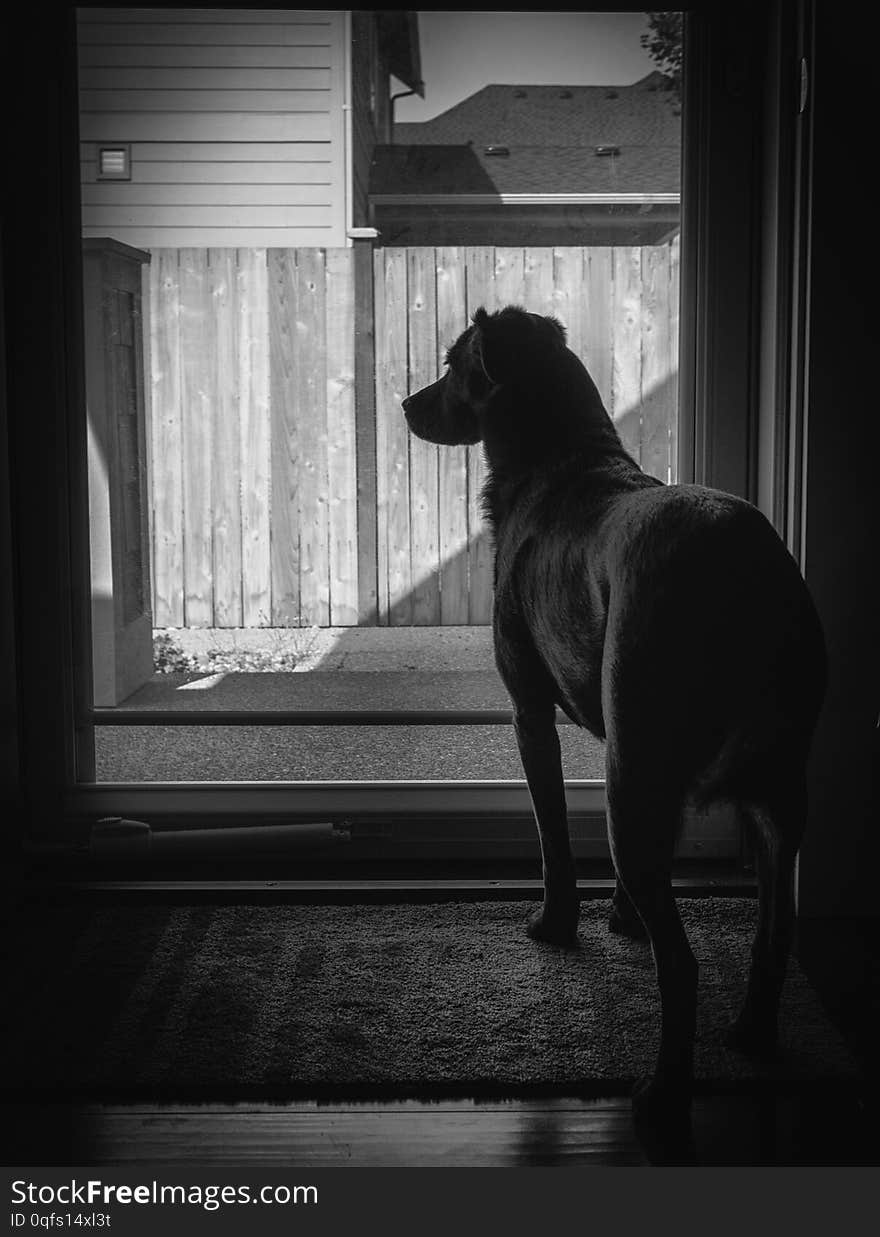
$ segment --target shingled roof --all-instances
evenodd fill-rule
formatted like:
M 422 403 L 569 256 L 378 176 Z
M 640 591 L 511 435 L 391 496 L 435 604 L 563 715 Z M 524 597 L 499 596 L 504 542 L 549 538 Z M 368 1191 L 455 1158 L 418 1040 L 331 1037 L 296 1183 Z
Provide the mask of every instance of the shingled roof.
M 371 184 L 372 195 L 416 194 L 420 195 L 514 193 L 678 194 L 680 187 L 680 115 L 662 74 L 655 72 L 629 86 L 489 85 L 430 121 L 394 125 L 395 146 L 376 147 Z M 616 147 L 620 153 L 608 157 L 596 154 L 596 147 Z M 507 154 L 488 154 L 488 147 L 506 148 Z

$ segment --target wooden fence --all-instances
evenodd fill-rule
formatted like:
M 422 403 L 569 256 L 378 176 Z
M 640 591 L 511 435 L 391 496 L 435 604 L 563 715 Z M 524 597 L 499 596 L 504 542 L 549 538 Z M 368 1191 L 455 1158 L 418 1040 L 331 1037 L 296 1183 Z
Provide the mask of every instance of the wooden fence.
M 567 326 L 570 346 L 585 360 L 628 448 L 648 472 L 674 480 L 677 398 L 678 242 L 641 248 L 388 248 L 374 250 L 374 389 L 367 400 L 355 400 L 354 264 L 351 250 L 155 250 L 150 270 L 151 462 L 154 621 L 157 626 L 342 626 L 371 621 L 401 625 L 486 623 L 491 607 L 491 551 L 478 508 L 483 469 L 480 448 L 439 449 L 409 437 L 400 408 L 402 396 L 437 377 L 445 350 L 477 307 L 522 303 L 535 312 L 553 313 Z M 374 572 L 379 613 L 359 613 L 359 570 Z M 375 447 L 375 467 L 358 476 L 357 439 L 365 434 Z M 376 544 L 375 562 L 367 564 L 359 550 L 359 521 L 362 544 Z M 373 347 L 365 330 L 357 346 Z

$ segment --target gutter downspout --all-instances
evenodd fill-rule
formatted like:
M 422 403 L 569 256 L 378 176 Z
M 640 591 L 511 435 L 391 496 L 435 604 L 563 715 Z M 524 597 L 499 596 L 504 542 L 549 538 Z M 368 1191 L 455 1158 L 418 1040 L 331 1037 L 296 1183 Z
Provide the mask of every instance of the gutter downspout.
M 390 96 L 390 144 L 394 145 L 395 108 L 395 104 L 398 99 L 412 96 L 420 93 L 415 89 L 408 90 L 396 93 Z

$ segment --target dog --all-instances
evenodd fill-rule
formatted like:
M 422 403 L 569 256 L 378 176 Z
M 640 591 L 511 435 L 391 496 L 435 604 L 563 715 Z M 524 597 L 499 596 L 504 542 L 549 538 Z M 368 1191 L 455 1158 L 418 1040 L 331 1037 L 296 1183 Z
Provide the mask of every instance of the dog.
M 568 347 L 559 321 L 510 306 L 491 314 L 480 308 L 448 352 L 442 377 L 401 401 L 410 432 L 438 445 L 481 444 L 487 467 L 482 503 L 494 542 L 493 640 L 497 667 L 512 701 L 514 728 L 540 839 L 545 897 L 526 927 L 531 937 L 564 946 L 576 943 L 579 901 L 568 827 L 555 709 L 606 742 L 607 825 L 616 878 L 610 929 L 648 937 L 653 953 L 661 1005 L 661 1041 L 654 1073 L 634 1090 L 636 1114 L 662 1120 L 691 1106 L 698 969 L 676 907 L 671 880 L 674 851 L 686 809 L 720 800 L 733 803 L 757 856 L 759 912 L 746 995 L 728 1042 L 745 1053 L 764 1057 L 776 1051 L 778 1006 L 793 930 L 793 870 L 806 818 L 806 763 L 826 681 L 825 645 L 819 619 L 797 565 L 766 517 L 743 499 L 697 485 L 665 484 L 642 471 L 625 449 L 585 366 Z

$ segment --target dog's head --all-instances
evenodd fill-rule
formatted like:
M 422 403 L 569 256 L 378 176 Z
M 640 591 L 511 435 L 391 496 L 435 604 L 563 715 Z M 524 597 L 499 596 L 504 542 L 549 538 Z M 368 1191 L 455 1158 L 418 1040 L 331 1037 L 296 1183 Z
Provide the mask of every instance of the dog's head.
M 447 352 L 445 373 L 440 379 L 403 400 L 402 404 L 409 427 L 416 436 L 431 442 L 446 445 L 474 444 L 484 438 L 486 413 L 494 395 L 505 388 L 529 386 L 565 349 L 565 330 L 556 319 L 530 313 L 518 307 L 509 306 L 491 315 L 481 308 L 474 314 L 471 326 L 463 332 Z

